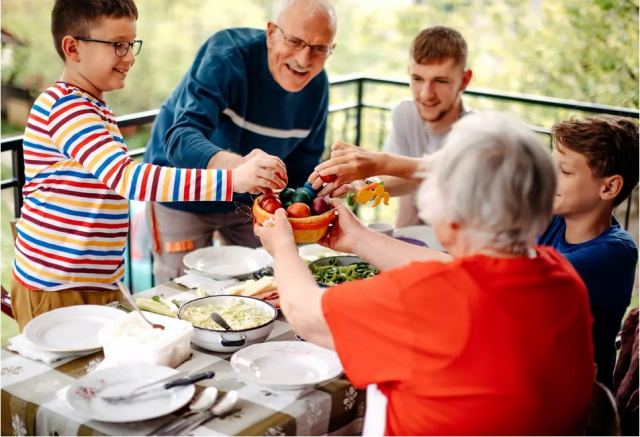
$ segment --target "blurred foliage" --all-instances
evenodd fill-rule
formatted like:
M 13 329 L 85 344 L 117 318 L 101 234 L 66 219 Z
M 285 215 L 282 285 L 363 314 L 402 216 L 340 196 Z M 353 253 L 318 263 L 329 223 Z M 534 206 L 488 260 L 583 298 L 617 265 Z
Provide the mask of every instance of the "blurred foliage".
M 417 32 L 427 26 L 441 24 L 458 28 L 469 43 L 469 65 L 474 71 L 473 86 L 629 107 L 638 107 L 638 2 L 631 0 L 565 0 L 558 2 L 547 0 L 432 0 L 426 1 L 334 0 L 339 18 L 337 49 L 326 65 L 331 76 L 357 72 L 405 78 L 410 43 Z M 143 50 L 128 78 L 127 89 L 109 94 L 108 101 L 119 115 L 158 107 L 169 94 L 188 68 L 198 48 L 215 31 L 228 27 L 242 26 L 263 28 L 275 12 L 277 2 L 268 0 L 138 0 L 139 11 L 138 34 L 144 41 Z M 52 0 L 2 0 L 3 25 L 30 44 L 23 49 L 28 55 L 16 55 L 22 64 L 17 81 L 37 91 L 59 78 L 62 64 L 53 48 L 49 27 Z

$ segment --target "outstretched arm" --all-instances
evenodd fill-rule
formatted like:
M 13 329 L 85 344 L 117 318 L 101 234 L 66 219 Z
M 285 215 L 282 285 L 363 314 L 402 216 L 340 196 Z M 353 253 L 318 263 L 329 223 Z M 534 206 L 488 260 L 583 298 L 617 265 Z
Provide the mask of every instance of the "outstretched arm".
M 340 190 L 340 186 L 372 176 L 386 175 L 385 183 L 385 189 L 393 195 L 401 195 L 410 192 L 420 183 L 417 175 L 423 160 L 384 152 L 373 152 L 364 150 L 359 147 L 343 142 L 338 142 L 332 145 L 331 158 L 317 166 L 309 178 L 310 181 L 316 189 L 322 186 L 322 180 L 333 180 L 323 187 L 320 195 L 332 193 L 336 195 L 342 194 L 345 190 Z M 387 180 L 391 186 L 386 186 Z

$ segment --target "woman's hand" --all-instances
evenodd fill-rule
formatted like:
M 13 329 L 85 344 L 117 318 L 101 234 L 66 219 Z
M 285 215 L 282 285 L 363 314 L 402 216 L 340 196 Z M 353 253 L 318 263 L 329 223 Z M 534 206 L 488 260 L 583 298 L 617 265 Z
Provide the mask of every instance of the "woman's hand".
M 368 230 L 349 209 L 345 208 L 339 200 L 334 199 L 330 202 L 337 208 L 338 216 L 333 222 L 329 232 L 319 243 L 319 244 L 341 252 L 354 253 L 357 241 L 361 238 L 364 238 L 364 235 Z
M 261 225 L 257 223 L 254 224 L 254 233 L 261 240 L 262 244 L 269 254 L 273 256 L 277 248 L 291 246 L 297 252 L 292 227 L 288 220 L 285 209 L 281 208 L 275 211 L 273 218 L 266 221 Z

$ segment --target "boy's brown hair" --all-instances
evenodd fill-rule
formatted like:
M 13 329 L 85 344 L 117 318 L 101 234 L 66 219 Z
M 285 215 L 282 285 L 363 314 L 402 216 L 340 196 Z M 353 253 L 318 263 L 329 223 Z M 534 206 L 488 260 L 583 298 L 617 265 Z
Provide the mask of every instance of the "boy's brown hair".
M 133 0 L 56 0 L 52 11 L 51 20 L 51 30 L 56 50 L 62 59 L 65 60 L 64 54 L 61 44 L 63 38 L 68 35 L 89 37 L 91 27 L 96 21 L 106 17 L 117 18 L 127 17 L 137 21 L 138 15 L 138 10 Z
M 553 141 L 573 151 L 584 155 L 595 177 L 603 177 L 619 175 L 623 178 L 623 187 L 614 200 L 615 207 L 624 201 L 638 183 L 639 173 L 638 161 L 639 157 L 639 125 L 638 120 L 621 116 L 599 115 L 581 120 L 572 119 L 555 124 L 552 129 Z
M 457 30 L 443 26 L 435 26 L 422 30 L 415 38 L 411 47 L 411 53 L 414 60 L 419 64 L 442 61 L 448 58 L 453 58 L 458 65 L 465 67 L 467 58 L 467 45 L 465 40 Z

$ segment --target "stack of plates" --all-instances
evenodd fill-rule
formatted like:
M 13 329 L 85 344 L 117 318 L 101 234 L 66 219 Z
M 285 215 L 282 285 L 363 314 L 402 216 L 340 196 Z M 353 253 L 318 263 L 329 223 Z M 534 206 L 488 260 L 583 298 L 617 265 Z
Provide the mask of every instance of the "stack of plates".
M 199 272 L 217 280 L 249 276 L 271 265 L 272 259 L 270 255 L 263 249 L 255 249 L 239 246 L 214 246 L 195 250 L 187 254 L 183 260 L 184 265 L 188 268 Z

